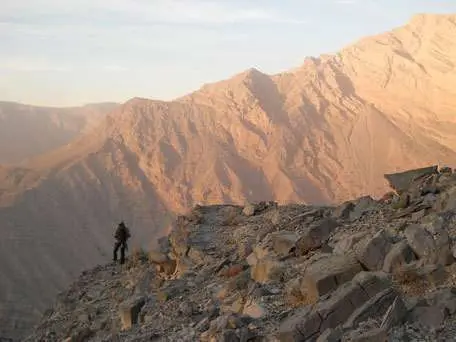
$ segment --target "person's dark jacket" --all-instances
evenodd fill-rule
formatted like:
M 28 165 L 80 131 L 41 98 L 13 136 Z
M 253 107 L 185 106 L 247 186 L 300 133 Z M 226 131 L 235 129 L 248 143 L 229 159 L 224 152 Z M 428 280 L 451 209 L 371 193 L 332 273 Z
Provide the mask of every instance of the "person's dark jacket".
M 115 239 L 121 242 L 126 242 L 130 235 L 129 229 L 124 225 L 126 224 L 121 223 L 116 230 L 114 235 Z

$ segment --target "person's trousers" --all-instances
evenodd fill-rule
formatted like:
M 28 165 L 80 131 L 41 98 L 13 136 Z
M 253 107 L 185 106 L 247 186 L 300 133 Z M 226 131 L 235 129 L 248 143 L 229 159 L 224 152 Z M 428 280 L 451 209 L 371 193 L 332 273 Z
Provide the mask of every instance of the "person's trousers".
M 126 243 L 122 241 L 116 241 L 114 247 L 113 256 L 113 260 L 116 261 L 117 261 L 117 253 L 120 247 L 120 262 L 122 265 L 125 261 L 125 255 Z

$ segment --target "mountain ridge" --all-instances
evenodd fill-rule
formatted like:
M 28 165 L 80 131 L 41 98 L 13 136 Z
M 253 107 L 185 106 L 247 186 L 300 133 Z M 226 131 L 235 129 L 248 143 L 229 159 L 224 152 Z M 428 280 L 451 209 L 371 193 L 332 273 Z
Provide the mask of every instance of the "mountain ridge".
M 196 204 L 235 203 L 275 200 L 281 204 L 297 202 L 319 204 L 338 203 L 365 195 L 382 196 L 389 188 L 382 174 L 439 163 L 453 166 L 456 155 L 456 118 L 451 111 L 456 105 L 452 84 L 456 84 L 454 73 L 448 73 L 456 64 L 456 44 L 448 44 L 441 34 L 456 30 L 452 15 L 430 28 L 419 21 L 414 24 L 363 40 L 331 56 L 307 59 L 301 67 L 276 75 L 267 75 L 255 69 L 249 69 L 227 80 L 207 85 L 172 102 L 134 98 L 115 108 L 95 129 L 83 134 L 68 144 L 15 168 L 0 168 L 0 219 L 4 239 L 0 239 L 0 272 L 6 275 L 0 293 L 0 304 L 5 306 L 5 315 L 0 314 L 1 326 L 20 320 L 30 305 L 42 312 L 56 293 L 84 268 L 106 261 L 110 256 L 112 229 L 123 218 L 133 229 L 133 245 L 155 244 L 156 239 L 168 233 L 173 216 L 186 212 Z M 11 258 L 15 250 L 22 250 L 20 262 Z M 415 26 L 424 27 L 417 40 Z M 11 308 L 10 297 L 18 299 L 16 307 Z M 46 286 L 47 279 L 53 279 L 53 286 Z M 413 52 L 412 59 L 402 55 Z

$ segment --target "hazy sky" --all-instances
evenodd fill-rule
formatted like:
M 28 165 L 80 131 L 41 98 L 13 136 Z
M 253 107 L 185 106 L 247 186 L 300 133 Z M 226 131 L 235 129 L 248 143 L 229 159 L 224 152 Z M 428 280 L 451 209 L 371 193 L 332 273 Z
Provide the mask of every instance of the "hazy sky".
M 456 12 L 456 0 L 213 0 L 0 0 L 0 99 L 43 105 L 76 105 L 89 102 L 124 101 L 135 96 L 162 99 L 171 99 L 197 89 L 203 84 L 229 77 L 250 67 L 255 67 L 266 73 L 275 73 L 300 65 L 306 56 L 316 56 L 322 53 L 331 53 L 363 36 L 382 32 L 405 23 L 416 13 L 431 12 Z

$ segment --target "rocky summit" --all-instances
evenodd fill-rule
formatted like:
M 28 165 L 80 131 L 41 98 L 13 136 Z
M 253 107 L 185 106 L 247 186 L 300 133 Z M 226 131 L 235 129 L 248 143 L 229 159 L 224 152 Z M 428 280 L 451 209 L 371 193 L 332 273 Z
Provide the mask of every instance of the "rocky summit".
M 65 292 L 60 294 L 52 309 L 48 310 L 27 341 L 234 341 L 375 341 L 448 341 L 456 339 L 456 173 L 451 169 L 434 166 L 385 176 L 393 190 L 378 200 L 367 196 L 346 202 L 336 207 L 303 205 L 297 204 L 280 206 L 273 202 L 252 203 L 243 207 L 230 205 L 197 206 L 187 215 L 178 217 L 169 235 L 160 239 L 157 249 L 148 251 L 132 251 L 125 265 L 109 264 L 87 271 Z

